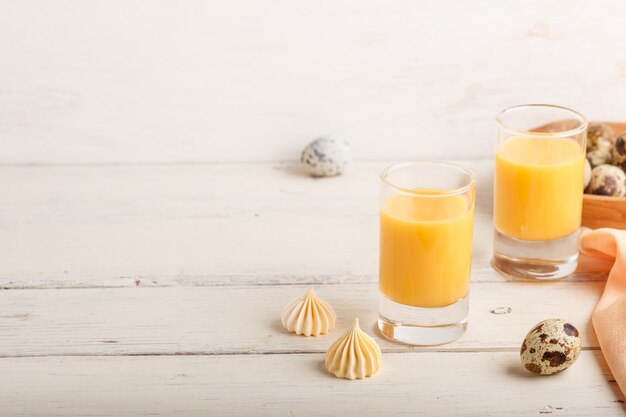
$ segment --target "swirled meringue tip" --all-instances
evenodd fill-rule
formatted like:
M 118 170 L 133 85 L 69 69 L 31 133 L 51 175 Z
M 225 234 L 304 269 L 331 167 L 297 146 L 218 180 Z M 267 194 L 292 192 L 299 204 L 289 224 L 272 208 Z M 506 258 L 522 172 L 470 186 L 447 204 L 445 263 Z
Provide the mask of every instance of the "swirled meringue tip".
M 326 369 L 337 377 L 348 379 L 361 379 L 372 376 L 379 371 L 382 363 L 382 355 L 380 349 L 375 340 L 360 329 L 358 317 L 355 319 L 350 330 L 349 330 L 331 345 L 326 355 L 325 362 Z
M 311 336 L 316 336 L 329 333 L 334 327 L 336 320 L 336 315 L 330 304 L 316 295 L 314 289 L 311 287 L 304 296 L 297 299 L 288 304 L 283 310 L 281 316 L 281 320 L 285 329 L 298 335 Z

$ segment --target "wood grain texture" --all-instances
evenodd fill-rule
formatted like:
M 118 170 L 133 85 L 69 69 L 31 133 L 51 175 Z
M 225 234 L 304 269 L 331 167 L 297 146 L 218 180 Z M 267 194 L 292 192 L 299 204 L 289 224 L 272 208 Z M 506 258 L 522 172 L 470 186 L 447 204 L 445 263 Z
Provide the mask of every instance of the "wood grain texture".
M 167 416 L 381 416 L 535 416 L 539 415 L 596 416 L 623 416 L 624 400 L 610 375 L 600 353 L 586 351 L 581 354 L 575 366 L 561 374 L 549 377 L 535 377 L 521 368 L 517 352 L 447 353 L 436 352 L 385 354 L 383 370 L 372 379 L 358 381 L 339 380 L 327 374 L 323 367 L 323 355 L 272 355 L 105 358 L 100 357 L 0 359 L 0 414 L 9 416 L 131 416 L 144 415 Z
M 77 167 L 0 167 L 0 245 L 0 288 L 135 287 L 138 281 L 144 286 L 279 284 L 300 283 L 376 283 L 378 273 L 378 175 L 385 162 L 354 163 L 343 177 L 314 179 L 304 175 L 295 164 L 228 164 Z M 473 281 L 478 282 L 501 282 L 505 280 L 489 267 L 492 241 L 492 160 L 457 161 L 476 172 L 478 184 L 475 226 Z M 604 276 L 586 275 L 571 277 L 575 280 L 603 280 Z
M 530 102 L 547 102 L 573 107 L 592 119 L 624 119 L 622 103 L 626 100 L 626 39 L 622 32 L 626 3 L 617 1 L 530 0 L 461 2 L 450 0 L 433 2 L 405 0 L 391 3 L 381 0 L 304 2 L 235 0 L 227 2 L 143 0 L 92 2 L 30 0 L 0 3 L 0 142 L 0 163 L 83 163 L 295 160 L 306 143 L 324 133 L 343 135 L 352 143 L 357 159 L 380 159 L 490 156 L 495 133 L 494 115 L 507 106 Z
M 479 177 L 469 333 L 452 345 L 424 349 L 410 348 L 381 340 L 373 328 L 376 312 L 378 171 L 386 164 L 375 162 L 355 163 L 344 177 L 316 180 L 301 174 L 296 165 L 264 163 L 220 164 L 0 167 L 0 309 L 0 416 L 255 415 L 259 416 L 336 415 L 521 415 L 553 414 L 606 416 L 624 414 L 623 398 L 612 379 L 601 356 L 589 317 L 603 286 L 602 275 L 582 274 L 560 282 L 512 282 L 491 271 L 491 160 L 460 161 Z M 518 347 L 529 327 L 547 317 L 561 317 L 576 323 L 584 337 L 584 349 L 578 362 L 567 372 L 550 378 L 535 378 L 519 366 Z M 382 373 L 371 380 L 352 382 L 334 379 L 321 368 L 323 352 L 356 315 L 360 317 L 366 331 L 376 337 L 384 352 Z M 280 311 L 287 302 L 303 293 L 310 282 L 338 310 L 338 328 L 330 335 L 313 339 L 286 334 L 279 322 Z M 501 307 L 512 307 L 509 314 L 491 313 Z
M 582 225 L 593 229 L 607 227 L 622 229 L 626 229 L 626 198 L 620 197 L 612 197 L 592 195 L 585 194 L 583 204 L 583 210 Z
M 301 173 L 297 164 L 256 164 L 158 165 L 89 167 L 0 167 L 0 220 L 0 287 L 15 288 L 113 286 L 134 286 L 137 279 L 144 285 L 208 285 L 307 282 L 376 282 L 378 263 L 378 175 L 386 163 L 354 163 L 347 174 L 338 178 L 315 179 Z M 490 201 L 490 161 L 468 162 L 464 164 L 477 171 L 482 202 Z M 477 230 L 490 234 L 490 203 L 478 205 Z M 477 268 L 484 268 L 490 254 L 491 239 L 477 239 Z M 485 279 L 502 279 L 487 269 Z
M 385 352 L 407 352 L 415 349 L 402 345 L 389 343 L 380 337 L 376 329 L 378 291 L 376 285 L 326 285 L 316 287 L 318 295 L 329 301 L 338 315 L 337 328 L 330 335 L 308 338 L 291 334 L 284 330 L 280 322 L 280 313 L 286 304 L 306 292 L 306 286 L 287 286 L 107 289 L 29 290 L 0 291 L 0 357 L 71 355 L 220 354 L 279 353 L 298 352 L 325 352 L 329 345 L 345 331 L 355 317 L 359 317 L 364 330 L 375 337 Z M 595 282 L 507 283 L 473 283 L 471 290 L 470 328 L 464 337 L 456 343 L 426 349 L 444 351 L 461 351 L 482 349 L 518 351 L 522 340 L 533 325 L 549 317 L 559 317 L 569 321 L 579 328 L 586 349 L 597 349 L 598 343 L 590 323 L 591 313 L 602 291 L 603 283 Z M 511 307 L 510 314 L 494 314 L 501 307 Z

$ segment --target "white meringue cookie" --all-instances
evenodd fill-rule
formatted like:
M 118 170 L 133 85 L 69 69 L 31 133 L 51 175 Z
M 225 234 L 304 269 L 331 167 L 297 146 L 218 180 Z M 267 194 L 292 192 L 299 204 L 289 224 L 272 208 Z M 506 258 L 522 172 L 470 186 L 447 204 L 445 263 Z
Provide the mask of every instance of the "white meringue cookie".
M 336 315 L 329 303 L 318 297 L 317 297 L 313 288 L 309 288 L 306 295 L 288 304 L 282 312 L 281 316 L 282 324 L 288 331 L 293 332 L 299 335 L 310 336 L 315 336 L 328 333 L 333 329 L 336 319 Z
M 358 318 L 355 318 L 351 329 L 335 342 L 329 349 L 326 355 L 325 362 L 326 369 L 337 377 L 349 379 L 360 379 L 374 375 L 379 370 L 382 363 L 382 357 L 380 349 L 375 340 L 360 329 Z

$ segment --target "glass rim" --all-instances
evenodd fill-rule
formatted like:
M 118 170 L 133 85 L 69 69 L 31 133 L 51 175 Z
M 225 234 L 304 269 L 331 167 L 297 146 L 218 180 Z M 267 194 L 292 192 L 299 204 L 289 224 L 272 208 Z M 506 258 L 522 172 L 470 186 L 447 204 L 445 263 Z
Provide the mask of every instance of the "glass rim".
M 513 134 L 525 137 L 546 137 L 544 132 L 531 132 L 512 128 L 506 125 L 502 119 L 505 114 L 525 108 L 537 108 L 541 107 L 555 109 L 563 110 L 572 114 L 581 122 L 581 125 L 573 129 L 560 131 L 550 132 L 550 137 L 563 138 L 577 135 L 586 130 L 588 126 L 588 121 L 586 117 L 579 112 L 565 106 L 546 104 L 537 103 L 535 104 L 524 104 L 507 107 L 498 113 L 496 117 L 496 122 L 501 129 Z
M 429 198 L 436 198 L 447 197 L 466 193 L 476 186 L 476 177 L 473 171 L 467 169 L 457 164 L 441 161 L 401 161 L 390 164 L 381 171 L 380 176 L 381 181 L 394 189 L 413 196 Z M 430 166 L 442 166 L 456 171 L 464 175 L 468 181 L 467 184 L 460 187 L 442 190 L 442 192 L 438 194 L 433 194 L 421 193 L 409 188 L 405 188 L 393 183 L 387 178 L 391 170 L 402 167 L 415 166 Z

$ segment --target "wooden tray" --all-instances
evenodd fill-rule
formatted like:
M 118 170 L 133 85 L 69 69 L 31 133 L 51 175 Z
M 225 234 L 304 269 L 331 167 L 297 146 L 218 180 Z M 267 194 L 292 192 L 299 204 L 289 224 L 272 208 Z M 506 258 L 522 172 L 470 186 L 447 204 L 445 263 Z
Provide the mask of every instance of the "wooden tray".
M 609 227 L 622 229 L 626 229 L 626 197 L 619 197 L 601 196 L 589 194 L 584 194 L 583 200 L 582 219 L 582 225 L 588 227 L 592 228 Z M 616 122 L 601 122 L 611 126 L 615 129 L 616 135 L 626 130 L 626 123 Z

